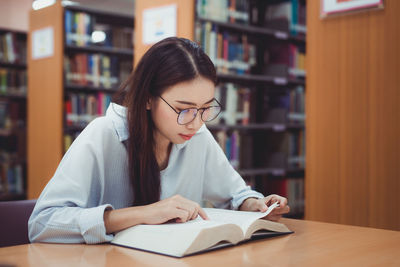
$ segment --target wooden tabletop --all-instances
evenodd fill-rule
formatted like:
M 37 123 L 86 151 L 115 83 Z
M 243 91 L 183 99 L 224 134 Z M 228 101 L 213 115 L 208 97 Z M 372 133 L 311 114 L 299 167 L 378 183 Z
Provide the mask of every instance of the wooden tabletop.
M 0 248 L 0 265 L 23 266 L 170 266 L 295 266 L 400 266 L 400 231 L 393 231 L 370 228 L 288 219 L 280 220 L 292 230 L 296 232 L 294 234 L 247 242 L 240 245 L 186 257 L 180 259 L 107 244 L 95 245 L 73 244 L 49 244 L 39 243 Z

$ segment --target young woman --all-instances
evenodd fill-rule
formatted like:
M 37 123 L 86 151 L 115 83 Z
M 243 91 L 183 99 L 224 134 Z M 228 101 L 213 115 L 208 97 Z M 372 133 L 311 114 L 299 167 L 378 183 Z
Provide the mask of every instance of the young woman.
M 269 215 L 267 219 L 276 220 L 289 211 L 286 199 L 276 195 L 264 196 L 246 186 L 242 178 L 232 167 L 204 123 L 217 117 L 221 109 L 220 105 L 214 98 L 216 75 L 214 66 L 208 57 L 197 44 L 182 38 L 167 38 L 151 47 L 141 60 L 108 109 L 105 116 L 94 120 L 86 127 L 74 142 L 60 163 L 54 175 L 41 194 L 29 221 L 29 236 L 31 241 L 74 243 L 97 243 L 111 241 L 115 232 L 137 224 L 160 224 L 168 221 L 185 222 L 199 217 L 208 219 L 200 204 L 205 200 L 211 202 L 215 207 L 236 209 L 250 211 L 265 211 L 270 203 L 280 202 L 280 206 Z

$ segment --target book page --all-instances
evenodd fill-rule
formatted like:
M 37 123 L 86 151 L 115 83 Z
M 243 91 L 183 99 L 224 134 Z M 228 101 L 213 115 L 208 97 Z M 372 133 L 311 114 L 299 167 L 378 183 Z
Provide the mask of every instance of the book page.
M 242 230 L 244 235 L 251 224 L 257 220 L 266 216 L 276 207 L 280 204 L 276 202 L 269 207 L 267 211 L 263 213 L 261 212 L 236 211 L 230 210 L 220 209 L 208 208 L 204 208 L 204 212 L 205 211 L 209 217 L 211 221 L 226 223 L 230 223 L 238 225 Z

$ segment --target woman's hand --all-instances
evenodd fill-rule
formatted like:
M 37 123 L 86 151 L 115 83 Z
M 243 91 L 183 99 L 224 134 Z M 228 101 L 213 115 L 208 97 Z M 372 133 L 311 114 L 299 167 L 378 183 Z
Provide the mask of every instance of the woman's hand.
M 171 197 L 157 202 L 143 207 L 143 212 L 146 213 L 144 223 L 147 224 L 160 224 L 172 220 L 176 222 L 186 222 L 190 220 L 196 219 L 199 214 L 201 218 L 206 220 L 208 219 L 207 215 L 198 203 L 187 199 L 179 195 L 176 195 Z
M 168 221 L 185 222 L 195 219 L 199 214 L 201 218 L 206 220 L 208 219 L 207 215 L 201 207 L 197 203 L 178 195 L 148 205 L 130 207 L 114 210 L 106 210 L 104 213 L 104 223 L 107 234 L 114 233 L 132 226 L 140 224 L 161 224 Z
M 245 200 L 242 204 L 239 209 L 243 211 L 258 211 L 263 212 L 267 211 L 268 207 L 272 205 L 273 203 L 278 202 L 279 202 L 279 207 L 274 208 L 266 217 L 266 219 L 274 221 L 278 221 L 282 216 L 282 215 L 287 213 L 291 210 L 287 204 L 287 199 L 278 195 L 273 194 L 263 198 L 258 199 L 254 198 L 249 198 Z

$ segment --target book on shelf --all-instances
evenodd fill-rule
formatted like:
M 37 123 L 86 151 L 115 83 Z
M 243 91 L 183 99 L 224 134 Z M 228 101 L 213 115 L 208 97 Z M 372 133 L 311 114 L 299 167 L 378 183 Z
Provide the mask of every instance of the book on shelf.
M 217 142 L 220 146 L 221 148 L 224 152 L 227 158 L 231 164 L 235 169 L 238 169 L 240 165 L 240 161 L 241 157 L 240 150 L 241 137 L 238 131 L 233 131 L 230 133 L 224 130 L 221 130 L 213 134 Z
M 248 24 L 249 22 L 249 16 L 250 4 L 248 0 L 237 0 L 233 1 L 225 0 L 214 1 L 206 0 L 197 0 L 196 7 L 197 16 L 204 19 L 209 19 L 221 22 L 239 23 Z
M 107 94 L 102 92 L 96 94 L 72 93 L 68 93 L 67 99 L 65 102 L 66 126 L 85 126 L 96 117 L 101 116 L 105 114 L 107 108 L 111 102 L 111 94 Z
M 65 39 L 67 45 L 86 46 L 96 45 L 97 46 L 122 48 L 133 49 L 133 27 L 129 27 L 118 25 L 113 25 L 102 23 L 101 18 L 86 12 L 78 11 L 74 11 L 66 9 L 65 12 Z
M 303 5 L 301 0 L 288 0 L 274 3 L 267 5 L 265 12 L 265 25 L 269 27 L 279 29 L 277 30 L 289 31 L 291 35 L 304 34 L 306 33 L 306 20 L 305 22 L 306 10 L 304 3 Z
M 16 95 L 25 96 L 26 94 L 27 77 L 26 70 L 19 70 L 15 69 L 3 68 L 0 67 L 0 95 L 3 94 L 9 94 Z
M 208 125 L 214 125 L 222 123 L 226 125 L 235 125 L 239 124 L 243 125 L 247 125 L 253 120 L 254 114 L 254 108 L 252 105 L 252 92 L 251 88 L 246 87 L 237 85 L 232 83 L 220 83 L 216 88 L 215 98 L 222 105 L 223 109 L 220 115 L 214 120 L 208 123 Z
M 64 134 L 64 151 L 65 153 L 79 134 L 82 129 L 91 121 L 96 118 L 100 116 L 105 115 L 107 108 L 111 102 L 111 94 L 100 92 L 94 94 L 92 93 L 73 93 L 69 92 L 66 101 L 64 102 L 65 114 L 65 126 L 69 127 L 73 126 L 73 130 L 68 132 Z
M 24 193 L 24 187 L 23 168 L 21 164 L 11 164 L 6 162 L 2 162 L 1 164 L 0 162 L 0 193 L 3 194 L 7 193 L 14 194 L 20 194 Z
M 199 217 L 197 219 L 183 223 L 167 223 L 159 225 L 138 225 L 128 228 L 117 233 L 111 243 L 117 245 L 143 250 L 176 257 L 182 257 L 196 253 L 202 252 L 233 245 L 252 239 L 278 235 L 292 233 L 284 224 L 263 219 L 270 212 L 276 207 L 278 203 L 274 203 L 269 207 L 268 211 L 264 213 L 258 212 L 249 212 L 228 210 L 209 208 L 203 208 L 211 220 L 204 220 Z
M 0 33 L 0 62 L 15 64 L 13 63 L 25 64 L 26 62 L 26 35 L 10 31 L 4 33 Z
M 287 133 L 286 136 L 288 140 L 288 158 L 287 163 L 288 167 L 292 167 L 303 168 L 305 167 L 305 138 L 304 131 L 298 131 L 300 132 Z
M 201 22 L 197 21 L 195 26 L 196 40 L 210 57 L 210 58 L 216 66 L 217 72 L 222 73 L 243 74 L 250 73 L 252 67 L 256 66 L 256 46 L 248 41 L 248 38 L 246 34 L 240 34 L 231 32 L 224 30 L 220 30 L 218 26 L 210 22 Z
M 269 132 L 255 137 L 255 142 L 257 142 L 257 153 L 258 157 L 255 158 L 256 162 L 256 166 L 262 167 L 282 169 L 299 168 L 305 168 L 305 138 L 304 131 L 292 131 L 290 132 L 286 131 L 284 132 Z
M 10 118 L 8 114 L 8 107 L 7 102 L 1 101 L 0 102 L 0 130 L 9 129 L 11 128 L 11 122 Z
M 274 76 L 298 78 L 305 78 L 306 74 L 305 67 L 305 52 L 304 47 L 292 44 L 270 44 L 264 53 L 265 65 L 263 72 L 268 75 Z
M 305 94 L 303 86 L 297 86 L 296 88 L 289 90 L 285 90 L 277 92 L 272 92 L 264 94 L 263 109 L 263 113 L 262 117 L 264 122 L 273 123 L 283 123 L 291 122 L 304 123 L 305 119 Z
M 119 71 L 120 69 L 120 62 L 118 58 L 114 56 L 109 56 L 102 54 L 79 53 L 72 55 L 65 55 L 64 62 L 64 67 L 66 82 L 67 85 L 76 85 L 100 87 L 110 89 L 116 86 L 120 83 Z

